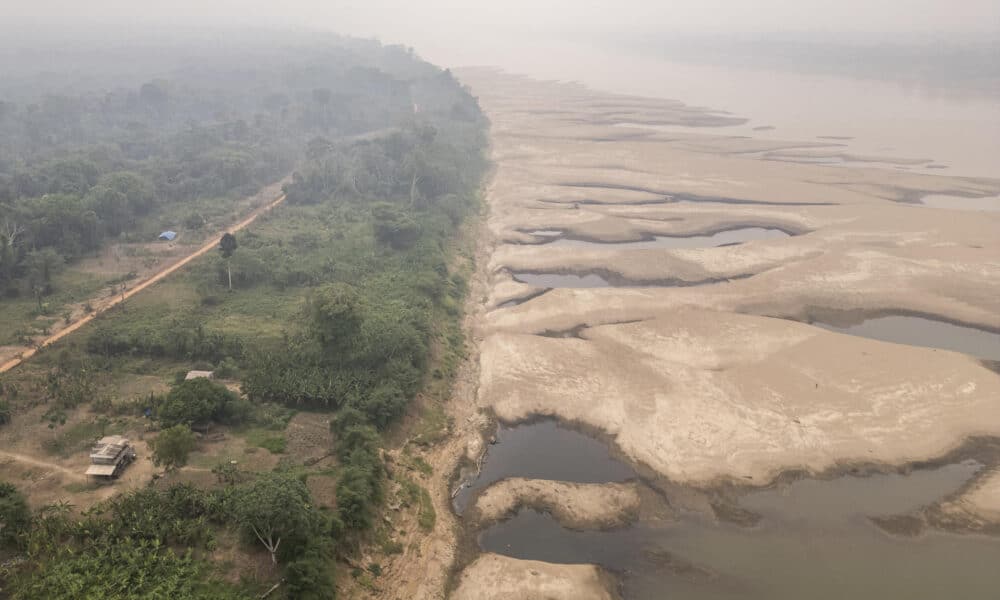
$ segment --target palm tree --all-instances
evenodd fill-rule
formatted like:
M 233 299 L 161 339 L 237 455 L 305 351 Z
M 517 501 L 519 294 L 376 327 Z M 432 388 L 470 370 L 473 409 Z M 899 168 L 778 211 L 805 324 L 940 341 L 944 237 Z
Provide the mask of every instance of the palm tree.
M 227 232 L 221 238 L 219 247 L 222 257 L 227 260 L 227 270 L 229 291 L 232 290 L 231 263 L 231 257 L 236 250 L 238 246 L 235 236 Z

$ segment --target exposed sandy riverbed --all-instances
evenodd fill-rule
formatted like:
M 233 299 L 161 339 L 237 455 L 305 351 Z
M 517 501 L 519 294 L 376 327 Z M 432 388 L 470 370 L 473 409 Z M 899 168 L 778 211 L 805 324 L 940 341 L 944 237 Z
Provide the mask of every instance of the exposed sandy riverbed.
M 637 513 L 640 505 L 639 487 L 633 483 L 588 484 L 519 478 L 509 478 L 501 481 L 489 487 L 477 498 L 473 515 L 481 526 L 498 521 L 517 512 L 520 508 L 532 508 L 539 511 L 550 512 L 563 526 L 584 529 L 608 528 L 624 524 Z
M 461 576 L 457 589 L 450 597 L 454 600 L 613 600 L 616 596 L 609 590 L 608 577 L 596 567 L 589 565 L 564 565 L 535 561 L 519 560 L 495 554 L 484 554 L 468 567 Z
M 914 204 L 930 193 L 984 198 L 1000 194 L 1000 180 L 947 177 L 874 167 L 835 167 L 770 160 L 764 153 L 816 147 L 816 143 L 738 138 L 699 126 L 682 132 L 640 128 L 634 124 L 719 125 L 727 116 L 664 101 L 597 93 L 575 85 L 532 81 L 483 69 L 459 71 L 493 121 L 493 151 L 497 169 L 489 197 L 489 236 L 498 241 L 485 266 L 490 288 L 481 301 L 492 308 L 478 323 L 480 346 L 479 406 L 510 422 L 548 414 L 607 434 L 627 457 L 671 483 L 704 487 L 729 482 L 763 486 L 791 468 L 823 473 L 848 463 L 895 465 L 939 458 L 973 435 L 1000 435 L 1000 377 L 973 356 L 938 349 L 907 346 L 841 334 L 800 322 L 819 315 L 921 314 L 995 331 L 1000 330 L 1000 220 L 997 213 L 937 209 Z M 556 237 L 619 243 L 659 236 L 698 235 L 741 227 L 775 227 L 798 235 L 720 247 L 667 249 L 604 245 L 546 247 L 545 238 Z M 517 273 L 566 274 L 602 278 L 605 287 L 545 290 L 514 280 Z M 991 479 L 957 500 L 982 519 L 997 518 L 1000 502 Z M 459 590 L 469 590 L 486 569 L 477 562 L 463 573 Z M 532 597 L 509 587 L 510 597 Z

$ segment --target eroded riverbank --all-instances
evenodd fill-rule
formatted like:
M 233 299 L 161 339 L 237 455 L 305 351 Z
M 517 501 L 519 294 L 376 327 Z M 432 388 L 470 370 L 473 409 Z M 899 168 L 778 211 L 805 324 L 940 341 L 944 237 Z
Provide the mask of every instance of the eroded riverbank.
M 913 171 L 761 160 L 763 154 L 795 148 L 795 143 L 713 135 L 690 125 L 693 108 L 669 101 L 602 94 L 571 84 L 536 82 L 487 70 L 460 71 L 492 119 L 497 170 L 489 198 L 488 235 L 497 242 L 481 268 L 489 283 L 476 333 L 480 371 L 477 406 L 508 423 L 550 416 L 599 435 L 637 475 L 601 479 L 599 467 L 582 475 L 531 470 L 550 460 L 573 466 L 572 440 L 533 447 L 455 498 L 466 507 L 488 482 L 517 476 L 484 505 L 484 525 L 515 513 L 515 518 L 491 526 L 480 540 L 488 553 L 555 563 L 596 563 L 624 576 L 626 596 L 640 597 L 646 580 L 656 590 L 666 572 L 679 598 L 788 597 L 829 586 L 836 573 L 871 586 L 839 588 L 859 598 L 891 596 L 907 562 L 922 565 L 912 596 L 945 589 L 949 571 L 962 574 L 974 598 L 993 575 L 976 557 L 993 554 L 996 540 L 941 532 L 990 529 L 949 526 L 942 514 L 988 519 L 1000 502 L 990 478 L 958 460 L 938 464 L 973 436 L 1000 436 L 1000 377 L 984 363 L 991 354 L 936 342 L 958 332 L 918 332 L 917 338 L 893 338 L 796 322 L 819 311 L 876 317 L 934 315 L 933 326 L 966 324 L 987 334 L 1000 328 L 1000 244 L 997 215 L 916 207 L 911 203 L 938 193 L 982 197 L 1000 194 L 1000 180 L 949 177 Z M 524 587 L 537 563 L 490 559 L 457 576 L 458 596 L 473 597 L 476 589 L 509 591 L 509 597 L 533 597 Z M 594 517 L 584 500 L 608 482 L 644 489 L 638 509 L 616 508 L 617 529 Z M 590 594 L 599 571 L 559 570 L 559 597 L 571 598 L 574 578 Z M 873 511 L 864 499 L 914 497 L 913 482 L 933 495 L 916 509 L 904 503 Z M 735 240 L 677 240 L 766 226 L 787 234 Z M 686 124 L 685 135 L 618 125 L 643 122 Z M 920 524 L 917 538 L 889 534 L 888 518 Z M 808 492 L 811 481 L 850 513 L 832 512 Z M 767 494 L 779 489 L 811 507 L 807 515 Z M 652 546 L 655 561 L 644 555 L 615 554 L 614 547 Z M 883 554 L 892 554 L 884 579 L 867 566 Z M 816 550 L 830 524 L 843 535 Z M 556 506 L 554 489 L 574 497 L 569 506 Z M 797 567 L 781 579 L 781 556 Z M 470 446 L 470 465 L 482 455 L 477 442 Z M 467 560 L 475 559 L 478 544 L 466 543 Z M 925 324 L 909 321 L 894 329 L 907 331 Z M 490 452 L 505 452 L 502 433 Z M 927 465 L 907 474 L 897 473 L 908 465 Z M 852 467 L 871 476 L 853 478 Z
M 960 535 L 932 528 L 893 536 L 892 522 L 936 509 L 989 470 L 979 460 L 998 463 L 997 442 L 969 445 L 945 462 L 894 469 L 887 465 L 845 466 L 818 479 L 790 473 L 762 489 L 735 482 L 719 488 L 692 489 L 661 482 L 657 491 L 614 457 L 612 447 L 548 420 L 515 426 L 503 426 L 484 458 L 482 476 L 469 479 L 460 504 L 485 504 L 491 511 L 484 520 L 475 510 L 465 521 L 467 553 L 473 548 L 523 561 L 599 565 L 614 577 L 609 592 L 640 600 L 665 598 L 758 598 L 762 599 L 904 597 L 909 598 L 986 597 L 1000 582 L 994 566 L 1000 558 L 1000 538 Z M 530 458 L 548 447 L 558 452 L 539 468 Z M 583 495 L 561 478 L 590 480 Z M 501 472 L 517 477 L 542 475 L 545 479 L 496 479 Z M 546 491 L 561 488 L 562 503 Z M 508 570 L 517 570 L 518 562 L 506 562 Z M 626 476 L 631 483 L 614 483 Z M 549 435 L 559 431 L 559 442 Z

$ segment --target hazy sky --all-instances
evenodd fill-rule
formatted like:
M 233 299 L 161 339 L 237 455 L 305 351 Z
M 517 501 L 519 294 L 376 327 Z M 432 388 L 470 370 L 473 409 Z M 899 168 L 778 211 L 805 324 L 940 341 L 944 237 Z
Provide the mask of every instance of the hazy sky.
M 0 0 L 1 13 L 10 18 L 105 21 L 134 19 L 193 24 L 257 24 L 296 25 L 336 29 L 340 32 L 399 39 L 432 39 L 436 35 L 463 37 L 476 29 L 487 27 L 514 32 L 654 29 L 711 31 L 715 32 L 805 30 L 920 32 L 935 31 L 1000 31 L 1000 0 L 55 0 Z
M 631 34 L 677 36 L 674 34 L 803 33 L 813 36 L 920 33 L 958 42 L 973 34 L 982 39 L 1000 39 L 1000 0 L 431 0 L 0 0 L 0 24 L 27 21 L 48 32 L 54 22 L 86 28 L 90 24 L 131 26 L 124 32 L 133 33 L 150 24 L 202 28 L 231 27 L 304 28 L 333 31 L 411 46 L 428 59 L 443 65 L 494 64 L 523 69 L 543 57 L 569 54 L 559 42 L 567 40 L 579 46 L 592 47 L 597 36 L 603 44 L 619 45 Z M 15 28 L 15 32 L 32 39 L 31 28 Z

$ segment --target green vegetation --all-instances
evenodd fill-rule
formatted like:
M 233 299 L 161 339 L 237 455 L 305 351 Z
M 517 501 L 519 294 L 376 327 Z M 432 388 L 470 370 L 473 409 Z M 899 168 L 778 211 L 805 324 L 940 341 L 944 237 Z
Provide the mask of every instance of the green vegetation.
M 244 434 L 248 444 L 252 446 L 262 448 L 267 450 L 274 454 L 279 454 L 284 453 L 288 442 L 284 436 L 271 430 L 255 428 L 250 430 Z
M 286 202 L 220 243 L 221 247 L 117 310 L 104 313 L 56 349 L 43 351 L 18 375 L 33 391 L 17 399 L 16 409 L 43 403 L 52 428 L 62 427 L 86 403 L 95 412 L 154 419 L 162 429 L 150 443 L 155 462 L 188 476 L 213 465 L 210 485 L 161 488 L 164 478 L 148 489 L 119 496 L 78 517 L 45 510 L 31 520 L 27 560 L 11 577 L 13 598 L 131 597 L 230 598 L 246 592 L 222 583 L 211 551 L 225 539 L 245 553 L 267 553 L 282 584 L 269 598 L 333 598 L 335 562 L 371 542 L 395 552 L 402 548 L 375 532 L 387 487 L 381 449 L 420 392 L 438 398 L 449 384 L 463 353 L 459 308 L 466 292 L 466 274 L 454 266 L 455 236 L 464 220 L 479 209 L 478 187 L 485 170 L 485 122 L 474 99 L 446 72 L 425 64 L 406 50 L 353 41 L 342 44 L 255 49 L 261 63 L 220 64 L 183 70 L 173 79 L 150 78 L 133 92 L 141 116 L 130 130 L 112 92 L 106 125 L 83 130 L 94 143 L 118 149 L 107 162 L 95 159 L 58 167 L 58 192 L 0 194 L 0 226 L 6 216 L 44 255 L 16 251 L 3 286 L 23 296 L 29 283 L 54 278 L 110 239 L 138 240 L 171 222 L 196 230 L 225 212 L 204 199 L 250 192 L 280 169 L 296 170 L 285 188 Z M 416 428 L 418 443 L 432 443 L 448 430 L 444 411 L 423 399 Z M 298 456 L 300 424 L 287 425 L 297 411 L 323 423 L 322 448 L 311 456 Z M 406 493 L 423 530 L 433 529 L 436 516 L 427 490 L 409 481 Z M 241 396 L 210 380 L 177 381 L 174 375 L 192 368 L 215 370 L 220 377 L 240 376 Z M 28 214 L 67 214 L 59 241 Z M 137 379 L 158 386 L 120 401 L 116 393 Z M 138 159 L 120 148 L 130 134 L 150 145 Z M 30 165 L 49 165 L 45 147 L 32 146 Z M 370 586 L 382 567 L 374 563 L 355 579 Z M 193 429 L 206 432 L 202 451 L 196 451 Z M 429 475 L 430 465 L 414 457 L 414 468 Z M 217 444 L 226 448 L 210 457 L 203 449 Z M 314 470 L 306 459 L 327 461 Z M 194 125 L 181 119 L 197 112 Z M 225 447 L 232 435 L 244 439 Z
M 5 400 L 0 400 L 0 425 L 4 425 L 9 424 L 12 418 L 12 411 L 9 403 Z
M 277 564 L 279 551 L 284 540 L 284 556 L 294 556 L 304 553 L 303 549 L 316 543 L 316 534 L 328 526 L 312 505 L 308 489 L 302 480 L 285 474 L 273 473 L 260 476 L 235 488 L 231 499 L 233 516 L 245 535 L 254 538 L 268 550 L 273 563 Z
M 194 434 L 186 424 L 179 424 L 164 430 L 151 442 L 154 464 L 158 466 L 163 466 L 168 469 L 175 469 L 187 464 L 188 456 L 196 445 L 196 439 Z
M 0 482 L 0 546 L 17 548 L 23 544 L 23 537 L 30 525 L 31 515 L 25 498 L 12 484 L 5 482 Z
M 157 418 L 164 427 L 171 427 L 179 424 L 196 425 L 203 425 L 213 422 L 237 425 L 245 421 L 252 408 L 236 394 L 225 387 L 205 378 L 196 378 L 176 384 L 156 408 Z
M 106 435 L 121 433 L 122 429 L 121 424 L 103 416 L 97 418 L 85 420 L 60 429 L 54 428 L 57 434 L 43 442 L 43 449 L 50 454 L 64 457 L 89 448 L 95 440 Z
M 402 500 L 409 506 L 416 506 L 418 509 L 418 524 L 422 530 L 427 531 L 432 530 L 436 521 L 436 513 L 429 493 L 426 489 L 409 479 L 401 478 L 400 482 L 402 486 Z
M 13 599 L 75 600 L 81 598 L 102 598 L 133 599 L 158 598 L 235 600 L 250 597 L 246 592 L 214 580 L 206 556 L 215 545 L 214 528 L 235 526 L 236 518 L 230 511 L 226 492 L 208 493 L 189 486 L 180 485 L 161 491 L 150 489 L 124 494 L 99 505 L 78 518 L 71 515 L 66 506 L 49 506 L 30 517 L 21 538 L 28 560 L 25 568 L 14 573 L 9 582 Z
M 100 63 L 100 73 L 49 68 L 41 77 L 28 62 L 20 78 L 9 72 L 0 85 L 0 299 L 0 306 L 26 298 L 41 314 L 62 312 L 60 272 L 113 243 L 153 242 L 164 228 L 181 232 L 180 243 L 197 242 L 207 222 L 222 227 L 244 211 L 239 200 L 290 173 L 303 158 L 342 138 L 398 125 L 416 103 L 441 103 L 437 69 L 413 57 L 406 49 L 326 36 L 320 39 L 275 39 L 225 44 L 204 41 L 195 61 L 176 60 L 183 68 L 163 64 L 162 54 L 172 51 L 183 57 L 193 48 L 146 47 L 106 49 L 77 43 L 71 63 L 82 60 Z M 34 315 L 3 312 L 6 317 L 17 317 L 24 326 Z M 455 108 L 475 116 L 475 104 Z M 144 81 L 134 74 L 148 64 Z

